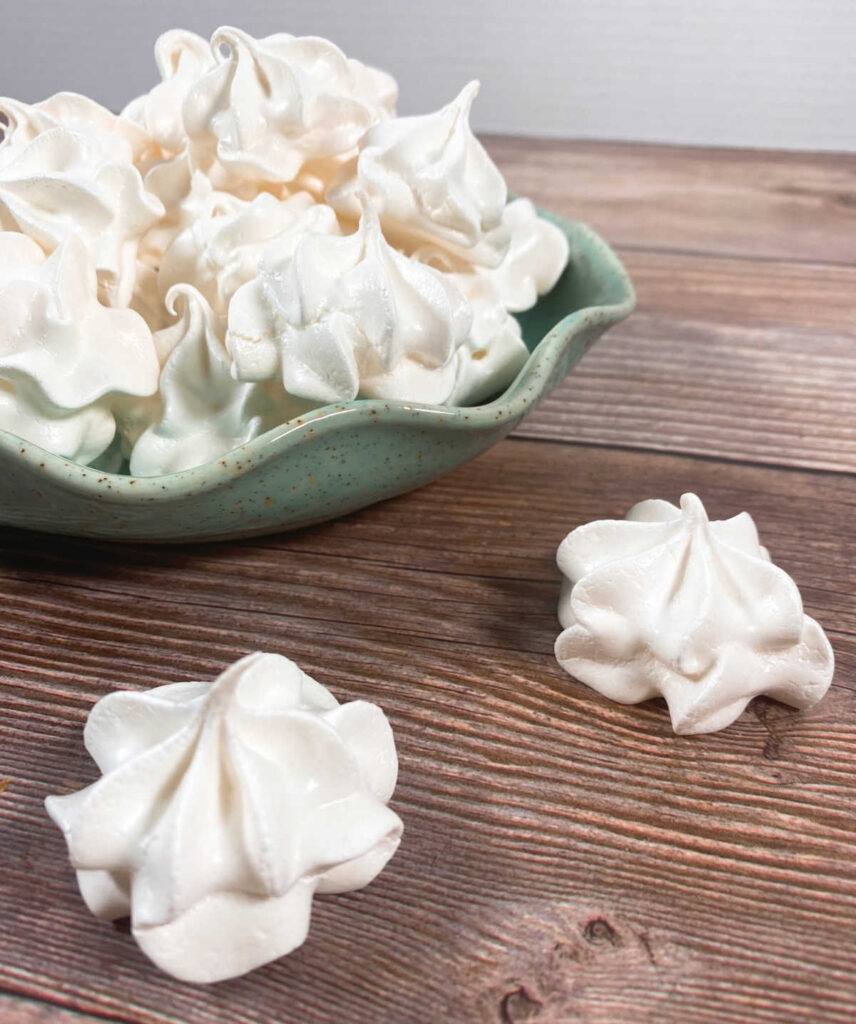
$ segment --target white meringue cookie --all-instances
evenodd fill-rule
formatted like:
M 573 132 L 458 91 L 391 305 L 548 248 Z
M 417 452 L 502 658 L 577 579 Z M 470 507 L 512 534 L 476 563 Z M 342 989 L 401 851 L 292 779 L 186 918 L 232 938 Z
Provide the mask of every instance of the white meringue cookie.
M 180 471 L 210 462 L 272 428 L 307 411 L 311 406 L 285 393 L 278 381 L 264 384 L 236 382 L 231 373 L 231 361 L 224 345 L 225 321 L 213 311 L 203 296 L 190 285 L 174 285 L 165 299 L 169 310 L 178 314 L 178 322 L 154 336 L 164 366 L 160 378 L 160 401 L 147 407 L 151 423 L 144 431 L 139 408 L 128 410 L 122 425 L 127 441 L 133 444 L 130 457 L 130 473 L 134 476 L 148 476 Z
M 470 129 L 469 112 L 480 85 L 476 81 L 469 83 L 451 103 L 434 114 L 383 121 L 370 130 L 362 142 L 355 177 L 330 189 L 326 198 L 333 207 L 351 216 L 357 212 L 356 191 L 363 190 L 378 211 L 385 234 L 395 246 L 409 253 L 426 244 L 443 246 L 470 263 L 497 267 L 508 249 L 509 231 L 501 222 L 508 195 L 504 178 Z
M 162 686 L 144 692 L 114 691 L 93 707 L 84 732 L 85 745 L 104 777 L 76 794 L 47 797 L 46 810 L 64 833 L 83 898 L 94 915 L 109 919 L 131 914 L 132 934 L 145 954 L 167 973 L 186 981 L 206 983 L 237 976 L 292 951 L 307 937 L 313 893 L 341 893 L 366 886 L 382 869 L 399 844 L 403 823 L 386 805 L 396 785 L 397 761 L 392 731 L 380 707 L 359 700 L 340 706 L 330 692 L 281 655 L 252 654 L 231 666 L 213 684 L 192 682 Z
M 390 76 L 348 58 L 332 43 L 315 37 L 298 38 L 283 33 L 256 40 L 236 28 L 222 27 L 212 35 L 211 46 L 217 64 L 189 90 L 183 106 L 183 118 L 194 166 L 205 171 L 216 187 L 238 192 L 241 186 L 280 185 L 294 181 L 306 162 L 350 155 L 367 129 L 393 112 L 398 87 Z
M 182 107 L 189 91 L 203 75 L 215 67 L 216 61 L 209 42 L 197 34 L 179 29 L 174 29 L 161 34 L 155 44 L 155 58 L 162 80 L 147 93 L 131 101 L 122 112 L 123 117 L 139 125 L 160 151 L 160 156 L 177 155 L 184 149 L 187 139 L 182 116 Z
M 559 608 L 560 621 L 565 628 L 556 641 L 556 656 L 563 667 L 576 678 L 614 700 L 632 704 L 660 695 L 666 698 L 675 732 L 685 734 L 716 731 L 732 723 L 755 695 L 763 693 L 802 709 L 822 698 L 833 676 L 834 655 L 819 623 L 804 614 L 800 594 L 791 577 L 770 562 L 768 552 L 759 543 L 755 525 L 747 512 L 722 522 L 710 522 L 698 497 L 685 493 L 679 509 L 665 501 L 645 501 L 632 508 L 624 521 L 599 521 L 577 528 L 561 543 L 556 560 L 566 579 Z
M 281 260 L 292 256 L 297 244 L 306 233 L 323 234 L 339 234 L 339 227 L 335 212 L 328 206 L 317 202 L 306 192 L 298 192 L 281 201 L 268 193 L 262 193 L 249 203 L 230 196 L 227 201 L 216 198 L 202 214 L 174 240 L 165 254 L 159 268 L 158 283 L 163 296 L 177 283 L 190 283 L 202 293 L 215 311 L 225 316 L 232 296 L 239 286 L 255 277 L 262 261 Z
M 108 305 L 128 306 L 133 290 L 139 240 L 165 212 L 158 198 L 145 190 L 138 169 L 133 165 L 134 149 L 122 132 L 106 130 L 101 124 L 88 125 L 77 117 L 66 123 L 45 127 L 23 144 L 16 143 L 17 129 L 0 148 L 0 229 L 20 231 L 35 239 L 48 253 L 74 232 L 82 236 L 98 274 L 100 296 Z M 25 133 L 27 137 L 43 122 L 33 116 Z
M 32 105 L 7 97 L 0 98 L 0 111 L 10 123 L 3 132 L 3 141 L 0 145 L 0 156 L 3 162 L 8 161 L 11 150 L 18 152 L 38 136 L 60 126 L 80 133 L 100 136 L 102 145 L 110 147 L 112 138 L 119 138 L 130 147 L 130 159 L 137 160 L 150 144 L 149 138 L 139 126 L 120 115 L 115 114 L 88 97 L 72 92 L 61 92 Z M 123 157 L 126 151 L 122 148 L 121 153 Z
M 110 445 L 116 430 L 111 404 L 120 395 L 149 395 L 157 390 L 158 364 L 150 330 L 135 312 L 104 307 L 96 299 L 97 280 L 83 242 L 71 234 L 47 259 L 37 244 L 18 232 L 0 232 L 0 380 L 4 383 L 0 400 L 0 426 L 55 453 L 83 463 L 90 463 Z
M 546 294 L 553 288 L 568 263 L 569 245 L 566 235 L 555 225 L 539 216 L 533 203 L 527 198 L 517 198 L 504 207 L 502 225 L 509 231 L 510 243 L 504 259 L 498 267 L 483 272 L 490 278 L 506 309 L 512 312 L 522 312 L 534 306 L 539 296 Z
M 518 322 L 509 314 L 499 293 L 488 275 L 476 272 L 467 274 L 451 274 L 452 278 L 466 297 L 473 310 L 473 323 L 465 343 L 460 346 L 455 355 L 455 385 L 447 400 L 450 404 L 466 406 L 482 403 L 498 394 L 511 383 L 522 368 L 529 356 Z
M 320 402 L 348 401 L 359 396 L 433 402 L 445 402 L 455 382 L 454 353 L 468 335 L 473 311 L 451 277 L 403 256 L 385 242 L 374 210 L 366 204 L 358 230 L 349 236 L 305 235 L 298 244 L 291 258 L 261 269 L 258 277 L 239 288 L 229 306 L 227 345 L 234 358 L 238 380 L 266 380 L 280 374 L 286 389 L 293 395 Z

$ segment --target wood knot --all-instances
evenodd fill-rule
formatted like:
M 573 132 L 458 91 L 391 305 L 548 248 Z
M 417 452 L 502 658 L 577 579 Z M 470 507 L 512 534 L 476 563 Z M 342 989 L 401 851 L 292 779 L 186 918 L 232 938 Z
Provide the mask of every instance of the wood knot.
M 595 918 L 587 922 L 583 930 L 583 936 L 586 941 L 595 945 L 600 945 L 609 944 L 614 946 L 619 945 L 621 941 L 616 931 L 606 919 L 602 918 Z
M 517 989 L 505 995 L 500 1004 L 500 1018 L 503 1024 L 517 1024 L 535 1019 L 540 1015 L 544 1004 L 533 998 L 522 985 Z

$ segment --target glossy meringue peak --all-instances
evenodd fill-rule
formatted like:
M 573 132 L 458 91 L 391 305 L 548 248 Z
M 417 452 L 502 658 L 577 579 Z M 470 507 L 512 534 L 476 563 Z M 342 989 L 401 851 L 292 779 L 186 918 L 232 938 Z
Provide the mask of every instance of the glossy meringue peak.
M 158 401 L 149 405 L 148 424 L 140 424 L 141 412 L 131 420 L 130 469 L 131 476 L 151 476 L 181 471 L 213 461 L 272 428 L 308 411 L 311 406 L 287 394 L 279 383 L 243 383 L 235 380 L 231 372 L 231 361 L 225 346 L 226 321 L 213 310 L 204 296 L 190 285 L 176 284 L 166 296 L 167 309 L 179 318 L 176 323 L 159 331 L 154 340 L 163 360 Z
M 558 614 L 564 629 L 556 641 L 556 659 L 570 674 L 613 700 L 631 704 L 662 695 L 667 701 L 674 730 L 682 734 L 713 732 L 734 722 L 753 697 L 762 693 L 802 709 L 815 703 L 825 694 L 832 680 L 835 656 L 819 623 L 804 614 L 800 594 L 792 578 L 770 561 L 769 553 L 761 546 L 753 520 L 745 512 L 729 520 L 710 522 L 698 496 L 685 493 L 678 508 L 666 501 L 648 500 L 633 507 L 623 521 L 607 520 L 590 523 L 570 532 L 558 549 L 557 562 L 565 578 Z
M 242 185 L 285 184 L 294 181 L 307 161 L 352 155 L 361 137 L 373 124 L 392 115 L 398 90 L 392 77 L 347 57 L 331 42 L 317 37 L 295 37 L 281 32 L 258 40 L 233 27 L 222 27 L 213 34 L 210 45 L 216 65 L 189 89 L 181 111 L 192 159 L 219 188 L 240 189 Z
M 354 215 L 357 206 L 356 193 L 362 189 L 378 211 L 384 231 L 396 246 L 409 253 L 426 244 L 440 245 L 464 260 L 481 265 L 498 266 L 508 249 L 509 232 L 501 223 L 508 193 L 502 175 L 471 130 L 468 113 L 479 90 L 479 82 L 470 82 L 452 102 L 433 114 L 389 119 L 373 127 L 362 141 L 355 176 L 328 191 L 328 201 L 339 210 Z
M 341 893 L 365 886 L 380 872 L 399 844 L 403 823 L 387 806 L 398 774 L 392 731 L 381 709 L 362 700 L 340 705 L 328 690 L 280 655 L 253 654 L 232 665 L 213 683 L 181 682 L 142 692 L 118 691 L 103 697 L 91 711 L 84 733 L 85 746 L 103 774 L 101 779 L 78 793 L 46 799 L 47 812 L 63 831 L 84 900 L 95 915 L 109 920 L 130 913 L 132 933 L 143 951 L 164 971 L 182 980 L 204 983 L 235 977 L 292 951 L 307 938 L 313 893 Z
M 121 113 L 124 118 L 138 124 L 147 135 L 155 149 L 146 155 L 150 158 L 175 156 L 185 148 L 187 141 L 182 111 L 188 93 L 202 77 L 217 65 L 209 42 L 195 33 L 179 29 L 172 29 L 162 34 L 155 43 L 155 61 L 162 80 L 147 93 L 131 101 Z
M 454 385 L 454 353 L 467 336 L 472 320 L 472 309 L 450 276 L 406 257 L 386 243 L 374 207 L 365 201 L 358 229 L 350 235 L 306 234 L 298 243 L 291 258 L 261 268 L 258 277 L 236 291 L 229 308 L 227 346 L 234 359 L 238 380 L 267 380 L 279 375 L 288 393 L 317 402 L 349 401 L 359 396 L 433 402 L 445 402 Z
M 13 129 L 0 146 L 0 228 L 25 233 L 49 253 L 74 232 L 83 240 L 98 273 L 100 297 L 109 305 L 128 306 L 134 286 L 137 254 L 140 239 L 165 213 L 161 200 L 144 188 L 142 178 L 133 161 L 138 152 L 140 136 L 137 127 L 80 96 L 62 94 L 32 108 L 2 100 L 0 106 L 13 121 Z
M 112 442 L 116 427 L 111 405 L 120 395 L 149 396 L 157 390 L 159 366 L 150 330 L 140 316 L 129 310 L 107 308 L 98 302 L 96 274 L 83 241 L 75 234 L 68 236 L 48 258 L 36 243 L 19 232 L 1 232 L 0 237 L 0 377 L 0 427 L 85 465 L 101 454 Z

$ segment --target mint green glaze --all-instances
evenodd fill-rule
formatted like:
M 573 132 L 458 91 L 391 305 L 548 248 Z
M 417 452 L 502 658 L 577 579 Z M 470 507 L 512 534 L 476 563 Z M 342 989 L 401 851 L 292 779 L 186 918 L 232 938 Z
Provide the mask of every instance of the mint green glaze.
M 627 317 L 636 302 L 632 286 L 616 255 L 589 227 L 543 214 L 564 230 L 570 242 L 570 264 L 552 292 L 519 318 L 531 356 L 514 382 L 493 403 L 467 408 L 365 400 L 322 408 L 272 430 L 211 464 L 162 477 L 136 478 L 106 473 L 63 460 L 7 432 L 0 431 L 0 523 L 51 532 L 128 540 L 189 541 L 265 534 L 326 520 L 421 486 L 476 456 L 505 436 L 567 373 L 605 329 Z

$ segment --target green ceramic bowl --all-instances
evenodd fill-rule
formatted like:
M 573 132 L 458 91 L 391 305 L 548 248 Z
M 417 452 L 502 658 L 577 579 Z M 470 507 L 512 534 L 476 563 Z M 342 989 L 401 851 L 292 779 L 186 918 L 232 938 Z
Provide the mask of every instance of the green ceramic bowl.
M 616 256 L 589 227 L 544 214 L 566 233 L 570 244 L 570 263 L 554 289 L 520 319 L 531 355 L 516 379 L 495 401 L 476 407 L 457 407 L 365 400 L 324 407 L 272 430 L 216 461 L 193 469 L 158 477 L 139 478 L 110 474 L 67 461 L 9 433 L 0 430 L 0 523 L 57 533 L 142 541 L 196 541 L 264 534 L 330 519 L 421 486 L 471 459 L 504 437 L 567 373 L 605 329 L 630 315 L 635 301 L 632 284 Z

